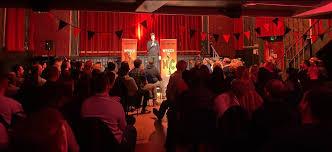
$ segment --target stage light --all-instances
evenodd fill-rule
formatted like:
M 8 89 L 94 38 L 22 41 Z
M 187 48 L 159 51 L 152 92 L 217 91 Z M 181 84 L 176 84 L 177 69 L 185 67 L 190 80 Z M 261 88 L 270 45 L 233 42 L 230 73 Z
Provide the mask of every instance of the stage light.
M 137 36 L 139 41 L 141 38 L 141 30 L 140 26 L 142 25 L 138 24 L 137 31 Z

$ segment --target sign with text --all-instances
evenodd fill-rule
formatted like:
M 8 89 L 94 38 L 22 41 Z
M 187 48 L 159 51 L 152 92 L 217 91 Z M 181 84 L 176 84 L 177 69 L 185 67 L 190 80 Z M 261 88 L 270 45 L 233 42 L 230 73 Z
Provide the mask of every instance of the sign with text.
M 131 69 L 134 67 L 133 61 L 134 63 L 134 61 L 137 57 L 137 39 L 122 39 L 121 42 L 122 46 L 121 53 L 121 59 L 122 61 L 126 61 L 128 62 Z
M 176 71 L 177 53 L 177 40 L 175 39 L 161 39 L 160 42 L 160 46 L 161 66 L 161 76 L 164 77 L 168 77 L 173 73 Z

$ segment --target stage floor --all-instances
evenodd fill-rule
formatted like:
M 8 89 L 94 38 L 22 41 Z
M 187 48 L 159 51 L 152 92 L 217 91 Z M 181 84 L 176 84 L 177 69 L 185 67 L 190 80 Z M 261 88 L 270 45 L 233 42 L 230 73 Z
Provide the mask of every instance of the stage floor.
M 162 123 L 162 127 L 159 127 L 164 131 L 156 131 L 161 129 L 155 129 L 155 124 L 157 125 L 159 124 L 155 123 L 157 120 L 156 116 L 152 113 L 153 108 L 155 108 L 159 109 L 159 106 L 151 107 L 149 105 L 148 109 L 152 112 L 148 114 L 142 114 L 136 115 L 136 112 L 132 113 L 129 113 L 134 115 L 136 119 L 136 123 L 135 126 L 137 129 L 137 137 L 136 152 L 164 152 L 164 145 L 166 137 L 167 122 L 167 118 L 165 117 L 163 118 Z

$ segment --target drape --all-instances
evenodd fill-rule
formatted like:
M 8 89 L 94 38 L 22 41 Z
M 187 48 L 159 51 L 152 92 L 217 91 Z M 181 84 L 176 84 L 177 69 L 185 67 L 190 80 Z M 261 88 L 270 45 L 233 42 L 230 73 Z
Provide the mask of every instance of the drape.
M 48 55 L 65 56 L 69 56 L 70 41 L 69 36 L 70 38 L 70 26 L 67 26 L 59 31 L 58 28 L 59 21 L 60 19 L 70 24 L 70 11 L 64 10 L 57 10 L 49 13 L 30 12 L 29 17 L 29 50 L 35 55 Z M 53 41 L 53 47 L 49 53 L 45 48 L 45 41 Z
M 25 10 L 22 8 L 7 8 L 6 15 L 6 34 L 5 32 L 6 41 L 5 39 L 6 49 L 9 51 L 24 51 L 25 33 Z
M 190 50 L 200 51 L 200 34 L 202 26 L 202 21 L 201 16 L 168 15 L 123 13 L 113 12 L 102 12 L 80 11 L 79 18 L 79 22 L 81 31 L 80 36 L 80 55 L 101 55 L 117 53 L 121 50 L 121 39 L 114 33 L 117 31 L 123 30 L 122 38 L 138 39 L 138 51 L 144 54 L 146 53 L 146 44 L 150 37 L 150 33 L 155 33 L 157 40 L 164 39 L 177 39 L 178 43 L 178 52 Z M 96 34 L 89 40 L 87 32 L 92 30 Z M 192 29 L 196 31 L 192 38 L 190 38 L 189 30 Z M 147 22 L 147 28 L 139 24 L 146 20 Z

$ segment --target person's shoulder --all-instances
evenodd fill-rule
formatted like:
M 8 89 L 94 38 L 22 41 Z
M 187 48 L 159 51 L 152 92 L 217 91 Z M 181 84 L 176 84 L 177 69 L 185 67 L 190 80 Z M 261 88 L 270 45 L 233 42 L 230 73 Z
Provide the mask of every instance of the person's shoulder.
M 0 97 L 0 101 L 1 100 L 7 104 L 14 105 L 21 105 L 19 102 L 11 98 L 5 96 L 1 96 L 3 97 Z

